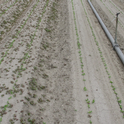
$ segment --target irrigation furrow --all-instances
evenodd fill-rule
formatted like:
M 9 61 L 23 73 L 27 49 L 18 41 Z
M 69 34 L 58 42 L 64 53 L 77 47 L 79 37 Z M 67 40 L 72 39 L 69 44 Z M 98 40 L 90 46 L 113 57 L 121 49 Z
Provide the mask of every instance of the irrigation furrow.
M 7 55 L 9 51 L 13 46 L 14 43 L 18 37 L 18 36 L 26 24 L 28 20 L 32 14 L 34 10 L 38 4 L 39 0 L 38 0 L 34 7 L 33 8 L 28 16 L 28 17 L 23 24 L 19 30 L 15 35 L 14 38 L 15 36 L 14 41 L 13 39 L 11 43 L 9 43 L 9 47 L 4 53 L 3 51 L 4 55 L 0 61 L 0 66 L 3 60 L 4 60 Z
M 121 105 L 122 101 L 119 97 L 117 92 L 116 91 L 116 87 L 114 86 L 114 82 L 112 81 L 111 76 L 108 70 L 105 58 L 104 57 L 98 42 L 96 38 L 96 36 L 94 32 L 94 29 L 93 29 L 90 21 L 85 8 L 83 3 L 82 1 L 82 5 L 84 9 L 86 17 L 87 17 L 87 20 L 89 24 L 89 26 L 91 30 L 92 34 L 94 38 L 94 40 L 97 46 L 101 59 L 105 68 L 105 70 L 108 76 L 109 82 L 111 84 L 111 88 L 112 88 L 114 94 L 115 94 L 117 101 L 118 104 L 121 112 L 122 112 L 122 116 L 124 117 L 124 112 L 122 107 L 122 103 Z

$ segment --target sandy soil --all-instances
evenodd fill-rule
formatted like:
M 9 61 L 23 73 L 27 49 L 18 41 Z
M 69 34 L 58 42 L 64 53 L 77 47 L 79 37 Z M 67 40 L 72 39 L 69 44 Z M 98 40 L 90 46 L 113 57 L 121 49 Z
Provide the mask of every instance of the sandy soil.
M 1 34 L 0 47 L 0 121 L 1 124 L 123 124 L 124 120 L 123 118 L 124 114 L 123 110 L 124 106 L 124 68 L 120 60 L 113 49 L 110 43 L 98 22 L 87 1 L 87 0 L 31 0 L 26 1 L 22 1 L 15 4 L 0 17 L 0 32 L 5 31 Z M 110 2 L 104 0 L 103 3 L 97 0 L 91 1 L 99 11 L 100 15 L 104 15 L 102 18 L 111 32 L 114 34 L 114 21 L 111 26 L 111 23 L 113 16 L 105 6 L 111 7 L 111 11 L 115 13 L 117 8 L 114 8 Z M 119 35 L 118 40 L 122 50 L 124 49 L 123 36 L 123 29 L 120 25 L 119 30 Z M 3 10 L 7 8 L 15 1 L 7 1 L 7 4 L 1 4 Z M 124 17 L 120 15 L 120 22 L 123 24 Z M 120 3 L 113 2 L 123 10 L 119 4 Z M 0 1 L 3 3 L 6 1 Z M 17 9 L 19 13 L 16 13 Z M 15 13 L 19 16 L 15 16 Z M 10 22 L 14 21 L 14 23 Z

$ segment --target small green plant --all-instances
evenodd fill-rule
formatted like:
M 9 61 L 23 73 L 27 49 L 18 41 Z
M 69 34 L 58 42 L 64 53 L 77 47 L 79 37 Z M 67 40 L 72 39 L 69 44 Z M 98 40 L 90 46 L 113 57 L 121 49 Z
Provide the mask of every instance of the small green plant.
M 33 98 L 36 98 L 38 96 L 35 94 L 33 94 Z
M 119 111 L 122 113 L 124 113 L 124 111 L 122 110 Z
M 121 100 L 118 100 L 118 103 L 121 103 Z
M 90 119 L 90 124 L 92 124 L 92 121 Z
M 90 104 L 88 104 L 88 108 L 90 108 Z
M 10 100 L 12 97 L 7 98 Z
M 121 110 L 122 109 L 122 105 L 120 105 Z
M 34 67 L 34 70 L 37 70 L 37 67 Z
M 111 78 L 111 76 L 108 77 Z
M 0 122 L 2 122 L 2 116 L 0 119 Z
M 87 112 L 90 114 L 93 112 L 91 111 Z
M 86 87 L 84 87 L 84 91 L 87 91 Z
M 92 103 L 95 103 L 95 100 L 93 99 Z
M 50 32 L 52 31 L 46 28 L 45 29 L 46 32 Z
M 89 99 L 86 99 L 87 104 L 91 104 L 90 103 Z
M 111 84 L 114 82 L 110 81 Z
M 3 97 L 5 95 L 3 94 L 0 96 Z

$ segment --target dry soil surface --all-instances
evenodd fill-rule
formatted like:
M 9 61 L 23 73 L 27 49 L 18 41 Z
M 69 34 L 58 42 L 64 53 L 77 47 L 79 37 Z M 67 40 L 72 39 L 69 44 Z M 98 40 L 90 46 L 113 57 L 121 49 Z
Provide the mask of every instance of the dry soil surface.
M 115 51 L 114 51 L 110 42 L 107 38 L 99 23 L 86 0 L 25 0 L 19 1 L 9 0 L 6 2 L 1 0 L 0 17 L 0 98 L 0 123 L 3 124 L 124 124 L 124 89 L 123 91 L 124 83 L 124 67 L 121 62 Z M 111 33 L 114 36 L 115 23 L 112 21 L 116 12 L 120 9 L 121 14 L 119 20 L 120 21 L 118 31 L 119 35 L 118 38 L 118 42 L 123 52 L 124 46 L 123 38 L 124 28 L 124 15 L 123 17 L 124 10 L 119 1 L 111 0 L 92 0 L 93 5 L 97 10 Z

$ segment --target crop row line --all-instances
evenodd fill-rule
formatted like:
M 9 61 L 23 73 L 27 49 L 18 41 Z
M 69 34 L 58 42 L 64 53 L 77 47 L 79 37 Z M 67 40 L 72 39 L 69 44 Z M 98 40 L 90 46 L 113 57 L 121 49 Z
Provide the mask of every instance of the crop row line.
M 87 17 L 87 20 L 89 24 L 90 30 L 91 28 L 92 35 L 94 38 L 94 40 L 97 46 L 98 50 L 100 54 L 100 56 L 104 66 L 109 79 L 109 83 L 111 83 L 112 90 L 113 90 L 117 100 L 120 110 L 120 111 L 123 115 L 124 118 L 124 111 L 123 111 L 121 103 L 122 103 L 122 99 L 121 101 L 120 98 L 119 98 L 117 93 L 116 90 L 115 86 L 114 86 L 112 81 L 111 80 L 111 76 L 108 70 L 106 62 L 104 57 L 103 56 L 103 55 L 98 42 L 96 38 L 96 36 L 93 29 L 90 21 L 85 8 L 83 2 L 82 3 L 82 5 L 84 9 L 86 17 Z M 82 0 L 81 0 L 81 1 L 82 1 Z
M 75 30 L 77 38 L 77 44 L 79 51 L 78 50 L 79 56 L 81 67 L 81 71 L 82 69 L 81 74 L 83 76 L 84 88 L 84 89 L 82 90 L 87 91 L 86 85 L 85 80 L 86 82 L 85 77 L 85 73 L 83 67 L 84 69 L 83 59 L 81 49 L 80 45 L 81 46 L 79 39 L 79 36 L 77 26 L 75 12 L 73 0 L 71 0 L 72 4 L 73 16 L 74 18 Z M 90 109 L 90 103 L 91 103 L 89 99 L 87 99 L 85 100 L 88 106 L 88 109 Z M 91 111 L 86 112 L 89 114 L 90 114 L 93 112 Z M 89 122 L 91 124 L 92 124 L 91 118 Z M 92 103 L 95 103 L 95 100 L 93 100 Z
M 17 0 L 9 7 L 8 6 L 8 10 L 7 8 L 1 15 L 0 13 L 0 17 L 4 14 L 13 6 L 19 1 Z
M 37 2 L 28 16 L 28 17 L 24 23 L 21 27 L 19 31 L 16 33 L 15 37 L 17 40 L 17 37 L 20 33 L 23 28 L 27 22 L 34 10 L 38 4 L 39 0 Z M 10 49 L 6 50 L 5 54 L 1 60 L 0 61 L 0 66 L 1 64 L 4 60 L 4 59 L 7 55 L 9 50 L 10 50 L 11 47 L 12 49 L 13 44 L 15 41 L 15 39 L 10 43 L 9 48 Z

